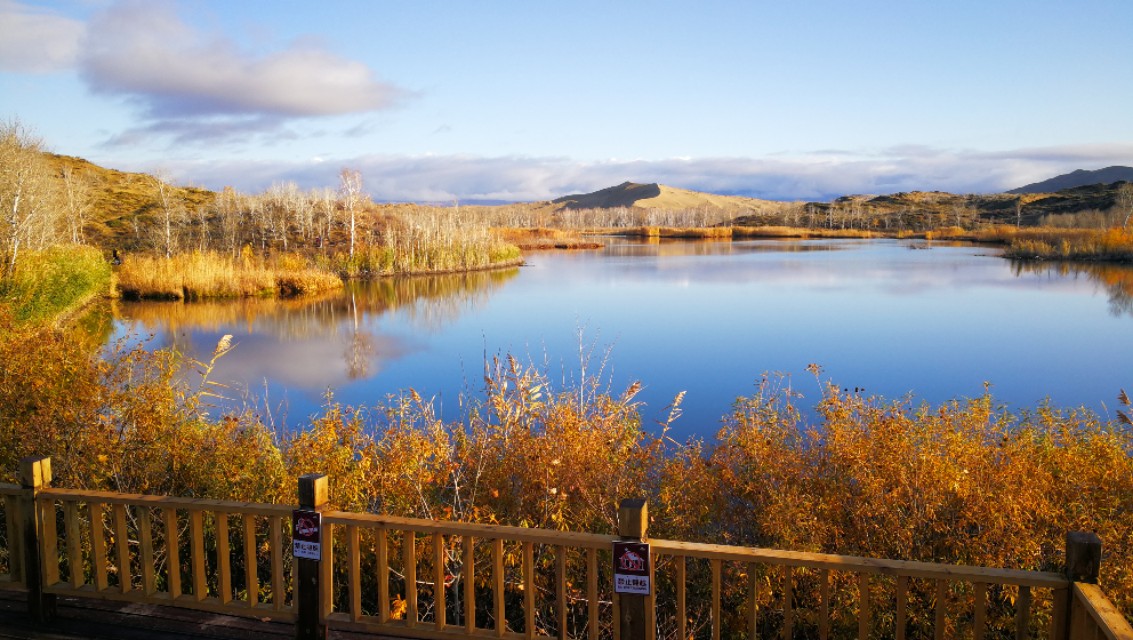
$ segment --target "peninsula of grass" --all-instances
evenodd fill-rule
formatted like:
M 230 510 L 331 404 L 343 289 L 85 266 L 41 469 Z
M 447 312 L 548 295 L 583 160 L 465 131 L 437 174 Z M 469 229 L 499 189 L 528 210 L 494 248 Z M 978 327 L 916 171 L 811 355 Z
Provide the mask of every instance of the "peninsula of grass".
M 307 258 L 294 254 L 282 254 L 267 258 L 256 257 L 246 250 L 238 259 L 214 252 L 196 252 L 163 257 L 144 255 L 129 255 L 117 270 L 117 289 L 123 297 L 133 299 L 195 300 L 217 298 L 292 296 L 338 289 L 343 286 L 342 280 L 332 272 L 309 265 Z
M 41 250 L 25 252 L 18 265 L 10 277 L 0 279 L 0 300 L 10 308 L 13 318 L 20 323 L 53 321 L 70 315 L 96 297 L 110 292 L 111 270 L 101 251 L 94 247 L 71 245 L 60 245 Z

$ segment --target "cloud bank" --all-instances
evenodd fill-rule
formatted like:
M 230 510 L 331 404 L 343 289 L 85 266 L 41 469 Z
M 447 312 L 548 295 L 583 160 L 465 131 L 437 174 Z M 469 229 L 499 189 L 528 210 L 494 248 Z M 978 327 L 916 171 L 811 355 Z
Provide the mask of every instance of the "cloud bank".
M 375 200 L 450 203 L 456 201 L 524 202 L 546 200 L 572 193 L 587 192 L 629 181 L 656 182 L 679 188 L 776 200 L 822 201 L 849 194 L 881 194 L 920 190 L 937 190 L 955 193 L 997 193 L 1079 168 L 1093 169 L 1133 162 L 1133 143 L 1024 149 L 998 152 L 950 151 L 921 147 L 904 147 L 866 154 L 843 151 L 825 151 L 785 158 L 708 158 L 585 162 L 559 157 L 433 155 L 423 156 L 372 155 L 301 162 L 240 162 L 164 164 L 179 180 L 215 189 L 230 185 L 247 192 L 260 192 L 275 182 L 292 181 L 304 188 L 335 187 L 339 170 L 345 166 L 361 171 L 365 189 Z

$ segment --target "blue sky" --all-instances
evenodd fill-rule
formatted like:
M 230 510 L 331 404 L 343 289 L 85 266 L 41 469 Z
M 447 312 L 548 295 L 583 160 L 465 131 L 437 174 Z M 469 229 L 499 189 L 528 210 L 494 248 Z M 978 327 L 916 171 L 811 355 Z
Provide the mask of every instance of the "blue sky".
M 41 136 L 48 149 L 123 170 L 159 171 L 179 183 L 256 192 L 287 179 L 307 187 L 335 186 L 340 168 L 357 168 L 374 199 L 400 201 L 537 200 L 634 181 L 776 199 L 824 199 L 848 193 L 887 193 L 917 189 L 980 193 L 1004 190 L 1080 168 L 1133 164 L 1133 3 L 1126 0 L 873 1 L 807 0 L 772 2 L 461 2 L 153 0 L 0 0 L 0 118 L 17 118 Z

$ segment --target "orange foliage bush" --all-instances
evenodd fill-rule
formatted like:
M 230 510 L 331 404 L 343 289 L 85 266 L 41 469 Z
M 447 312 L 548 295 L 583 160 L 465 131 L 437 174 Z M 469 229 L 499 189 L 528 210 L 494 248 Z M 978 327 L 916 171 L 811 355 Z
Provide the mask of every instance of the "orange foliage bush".
M 207 379 L 213 363 L 187 362 L 177 353 L 122 346 L 103 355 L 87 341 L 56 332 L 19 326 L 0 310 L 0 466 L 11 475 L 22 455 L 52 455 L 58 486 L 291 503 L 297 475 L 317 471 L 330 475 L 332 502 L 348 510 L 613 533 L 619 499 L 644 495 L 650 499 L 651 536 L 798 550 L 1027 569 L 1058 570 L 1066 531 L 1093 530 L 1105 541 L 1102 586 L 1125 612 L 1133 609 L 1133 435 L 1126 424 L 1103 422 L 1092 412 L 1041 406 L 1017 416 L 997 406 L 990 395 L 931 406 L 871 397 L 822 383 L 816 421 L 805 420 L 796 394 L 785 379 L 765 378 L 755 395 L 738 400 L 715 439 L 680 443 L 643 429 L 635 400 L 638 384 L 616 394 L 592 376 L 558 390 L 544 371 L 509 357 L 486 363 L 483 394 L 458 422 L 438 419 L 431 402 L 411 390 L 368 409 L 341 407 L 331 400 L 309 427 L 291 434 L 274 433 L 249 413 L 213 417 L 206 402 L 213 389 Z

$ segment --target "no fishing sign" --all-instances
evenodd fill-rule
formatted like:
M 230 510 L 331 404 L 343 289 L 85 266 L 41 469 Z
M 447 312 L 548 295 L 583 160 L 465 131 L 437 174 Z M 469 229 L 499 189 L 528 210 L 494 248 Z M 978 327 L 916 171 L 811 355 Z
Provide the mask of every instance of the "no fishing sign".
M 649 544 L 640 542 L 622 542 L 614 541 L 613 546 L 614 570 L 614 593 L 642 595 L 650 595 L 650 555 Z
M 293 527 L 293 557 L 298 558 L 316 560 L 321 560 L 321 547 L 320 543 L 321 525 L 321 512 L 306 510 L 294 510 L 292 519 Z

